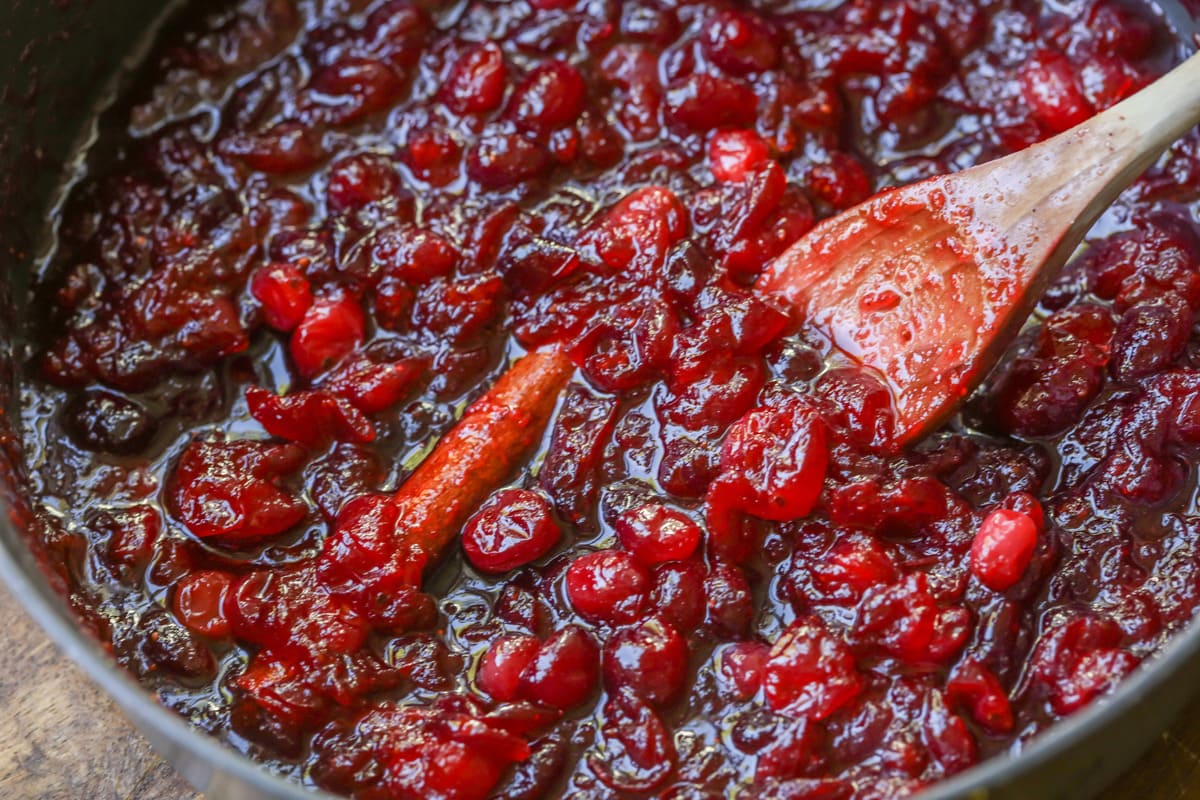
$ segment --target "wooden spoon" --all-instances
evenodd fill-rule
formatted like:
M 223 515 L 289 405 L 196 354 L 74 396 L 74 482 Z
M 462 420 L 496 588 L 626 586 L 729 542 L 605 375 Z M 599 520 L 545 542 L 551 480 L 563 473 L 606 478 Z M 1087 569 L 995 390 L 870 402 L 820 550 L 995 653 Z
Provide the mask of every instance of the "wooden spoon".
M 1109 204 L 1172 143 L 1200 121 L 1200 58 L 1199 54 L 1137 94 L 1079 126 L 1013 155 L 954 174 L 883 192 L 838 216 L 823 222 L 775 261 L 757 283 L 759 290 L 786 299 L 807 331 L 827 338 L 833 349 L 880 374 L 891 390 L 896 408 L 896 441 L 903 445 L 938 426 L 987 374 L 1031 312 L 1047 286 Z

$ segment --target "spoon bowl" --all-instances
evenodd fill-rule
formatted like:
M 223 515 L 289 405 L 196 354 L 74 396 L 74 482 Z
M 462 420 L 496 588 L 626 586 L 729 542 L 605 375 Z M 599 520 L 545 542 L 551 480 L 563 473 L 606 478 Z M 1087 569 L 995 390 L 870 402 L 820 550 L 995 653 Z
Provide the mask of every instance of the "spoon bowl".
M 1078 126 L 1015 154 L 957 173 L 882 192 L 862 204 L 822 223 L 777 259 L 759 280 L 758 290 L 785 300 L 806 334 L 828 342 L 835 357 L 850 360 L 879 374 L 894 396 L 897 444 L 914 441 L 940 424 L 983 379 L 1026 320 L 1041 295 L 1102 212 L 1174 141 L 1200 122 L 1200 54 L 1130 98 Z

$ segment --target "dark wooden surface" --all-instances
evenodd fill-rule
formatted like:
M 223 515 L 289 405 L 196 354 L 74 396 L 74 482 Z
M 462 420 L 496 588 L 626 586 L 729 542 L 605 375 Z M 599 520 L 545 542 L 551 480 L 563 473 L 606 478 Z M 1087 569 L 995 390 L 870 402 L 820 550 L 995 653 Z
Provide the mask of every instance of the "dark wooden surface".
M 61 656 L 5 590 L 0 587 L 0 797 L 4 800 L 202 800 L 153 751 L 122 717 L 105 695 L 91 684 L 72 663 Z M 1180 722 L 1160 739 L 1151 752 L 1102 797 L 1106 800 L 1200 800 L 1200 703 L 1185 711 Z

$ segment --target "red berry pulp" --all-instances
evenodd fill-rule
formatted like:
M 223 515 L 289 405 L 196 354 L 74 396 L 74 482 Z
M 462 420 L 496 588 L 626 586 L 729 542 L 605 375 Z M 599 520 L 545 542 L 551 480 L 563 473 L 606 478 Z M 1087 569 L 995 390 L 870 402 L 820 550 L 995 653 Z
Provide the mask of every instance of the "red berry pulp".
M 828 344 L 796 336 L 791 310 L 751 288 L 766 266 L 820 220 L 886 186 L 964 168 L 1041 140 L 1127 97 L 1182 57 L 1160 15 L 1132 0 L 806 3 L 681 0 L 481 2 L 237 0 L 188 10 L 105 121 L 89 173 L 64 205 L 54 254 L 40 276 L 24 410 L 34 536 L 78 616 L 167 707 L 296 781 L 363 800 L 797 797 L 866 800 L 907 795 L 996 754 L 1018 752 L 1039 732 L 1103 696 L 1189 622 L 1200 604 L 1200 529 L 1193 502 L 1200 442 L 1200 137 L 1186 136 L 1107 213 L 993 375 L 950 425 L 906 449 L 895 446 L 892 400 L 877 378 L 828 360 Z M 575 371 L 544 403 L 549 424 L 492 404 L 490 389 L 528 352 Z M 411 487 L 414 470 L 433 461 L 503 475 L 463 502 L 473 471 Z M 446 547 L 428 545 L 447 516 L 456 522 Z M 430 456 L 452 438 L 456 457 Z M 508 438 L 482 436 L 491 419 Z

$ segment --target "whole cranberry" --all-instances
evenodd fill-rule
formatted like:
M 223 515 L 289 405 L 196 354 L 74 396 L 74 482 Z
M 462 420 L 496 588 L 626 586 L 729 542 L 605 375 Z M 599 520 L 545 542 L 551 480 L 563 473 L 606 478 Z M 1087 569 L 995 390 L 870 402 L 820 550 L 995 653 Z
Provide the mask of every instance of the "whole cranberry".
M 656 618 L 652 618 L 634 626 L 620 630 L 607 641 L 603 653 L 603 672 L 607 688 L 614 692 L 626 686 L 652 704 L 664 705 L 669 703 L 682 692 L 687 675 L 688 650 L 684 639 L 671 624 Z
M 383 201 L 398 194 L 401 187 L 400 177 L 393 164 L 378 154 L 357 154 L 340 160 L 331 166 L 326 194 L 326 201 L 329 211 L 336 214 L 357 210 L 370 204 Z
M 298 371 L 303 377 L 313 378 L 333 366 L 362 343 L 365 336 L 365 318 L 361 305 L 356 298 L 345 292 L 338 292 L 316 299 L 293 333 L 290 342 L 290 350 Z
M 533 661 L 542 645 L 535 637 L 526 635 L 511 635 L 502 637 L 494 642 L 485 653 L 479 664 L 476 674 L 476 684 L 495 701 L 503 703 L 515 700 L 519 693 L 521 675 Z
M 485 42 L 466 50 L 453 65 L 446 80 L 442 85 L 439 95 L 446 104 L 458 114 L 485 113 L 497 109 L 502 103 L 506 87 L 506 70 L 502 50 L 493 42 Z
M 654 586 L 651 597 L 652 606 L 656 614 L 663 619 L 670 622 L 679 630 L 691 631 L 704 622 L 706 613 L 705 566 L 697 560 L 659 564 L 654 571 Z
M 561 540 L 561 530 L 553 518 L 551 506 L 544 496 L 536 492 L 522 489 L 508 489 L 495 494 L 468 523 L 463 534 L 463 549 L 472 565 L 485 572 L 498 573 L 510 571 L 538 559 L 550 551 Z
M 232 576 L 224 572 L 212 570 L 191 573 L 176 586 L 173 596 L 173 608 L 176 616 L 184 626 L 195 633 L 212 638 L 224 638 L 230 634 L 230 624 L 223 611 L 226 596 L 233 581 Z
M 298 326 L 313 303 L 313 296 L 310 283 L 301 270 L 289 263 L 275 263 L 255 271 L 251 278 L 250 285 L 251 294 L 261 303 L 267 324 L 279 331 L 289 332 Z
M 541 647 L 536 656 L 520 675 L 519 696 L 552 708 L 568 709 L 583 703 L 595 690 L 599 674 L 599 650 L 587 632 L 577 626 L 569 625 L 551 636 Z
M 769 158 L 768 145 L 752 130 L 728 130 L 714 133 L 709 143 L 708 156 L 710 170 L 719 182 L 741 182 L 752 168 Z
M 726 10 L 716 14 L 706 23 L 702 40 L 702 45 L 705 55 L 723 69 L 736 74 L 767 71 L 773 68 L 779 60 L 779 48 L 770 29 L 764 21 L 748 11 L 736 10 Z
M 650 566 L 669 561 L 682 561 L 689 558 L 696 552 L 702 535 L 699 526 L 681 511 L 659 504 L 649 504 L 627 511 L 618 518 L 614 527 L 621 545 L 643 563 Z
M 971 553 L 971 571 L 983 584 L 996 591 L 1005 591 L 1020 580 L 1030 563 L 1038 538 L 1038 524 L 1028 516 L 1019 512 L 1001 508 L 990 513 L 984 520 L 972 544 Z
M 580 556 L 573 561 L 567 570 L 565 582 L 567 596 L 575 610 L 588 621 L 612 624 L 630 623 L 638 619 L 648 602 L 651 585 L 649 573 L 628 553 L 612 550 L 604 550 Z
M 825 718 L 855 698 L 862 689 L 862 680 L 856 669 L 854 659 L 844 644 L 828 632 L 820 622 L 814 619 L 801 619 L 791 625 L 779 639 L 769 653 L 764 669 L 763 685 L 766 702 L 771 709 L 789 716 L 820 720 Z
M 550 61 L 535 68 L 516 89 L 510 103 L 508 114 L 523 128 L 544 134 L 574 122 L 584 110 L 586 87 L 582 77 L 576 68 L 562 61 Z

